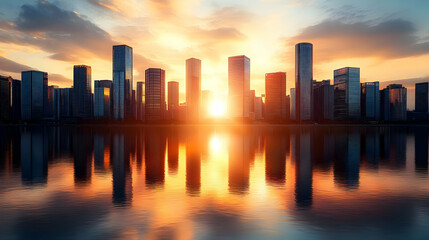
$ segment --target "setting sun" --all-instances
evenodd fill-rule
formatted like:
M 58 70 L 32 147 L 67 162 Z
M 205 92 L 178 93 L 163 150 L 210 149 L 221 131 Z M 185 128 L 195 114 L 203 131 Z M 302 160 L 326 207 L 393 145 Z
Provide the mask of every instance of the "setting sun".
M 212 101 L 210 105 L 210 115 L 213 117 L 225 117 L 226 115 L 226 103 L 218 99 L 216 101 L 216 99 Z

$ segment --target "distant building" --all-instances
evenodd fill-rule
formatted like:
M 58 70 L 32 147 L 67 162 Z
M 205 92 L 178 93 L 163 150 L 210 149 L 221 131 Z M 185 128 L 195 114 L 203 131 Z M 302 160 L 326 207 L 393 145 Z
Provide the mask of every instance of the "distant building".
M 165 114 L 165 108 L 166 104 L 165 97 L 165 70 L 158 68 L 150 68 L 145 70 L 145 121 L 155 121 L 164 120 Z
M 18 121 L 21 120 L 21 81 L 19 80 L 13 79 L 12 84 L 12 118 L 14 121 Z
M 314 120 L 318 122 L 328 120 L 334 120 L 334 86 L 330 84 L 330 80 L 324 80 L 320 82 L 314 82 L 313 87 L 313 112 Z
M 92 94 L 91 79 L 91 67 L 84 65 L 74 65 L 73 84 L 73 116 L 79 119 L 88 120 L 92 118 L 92 107 L 91 103 L 92 99 L 91 94 Z
M 379 121 L 380 119 L 380 99 L 379 82 L 367 82 L 361 84 L 361 115 L 362 119 L 367 120 Z
M 111 117 L 111 109 L 110 102 L 111 104 L 110 95 L 111 89 L 106 87 L 101 87 L 99 86 L 94 88 L 94 118 L 97 119 L 110 119 Z
M 360 69 L 356 68 L 346 67 L 334 71 L 334 116 L 336 120 L 356 120 L 360 119 L 361 114 L 360 103 L 361 105 L 360 74 Z
M 21 74 L 22 83 L 21 81 L 21 116 L 24 121 L 40 120 L 44 119 L 47 110 L 48 94 L 48 75 L 46 72 L 34 71 L 23 71 Z
M 287 103 L 286 96 L 286 72 L 278 72 L 276 73 L 269 73 L 265 74 L 265 89 L 266 95 L 265 93 L 266 98 L 265 105 L 266 106 L 265 111 L 265 120 L 272 121 L 285 121 L 287 117 L 287 113 L 286 112 L 287 108 L 286 103 Z
M 117 45 L 113 47 L 113 111 L 114 119 L 117 120 L 131 119 L 133 114 L 132 107 L 133 74 L 133 49 L 126 45 Z
M 137 82 L 136 100 L 137 114 L 137 120 L 140 121 L 144 121 L 145 119 L 145 97 L 145 82 Z
M 233 118 L 249 118 L 250 108 L 250 59 L 244 55 L 240 56 L 228 57 L 228 89 L 229 99 L 228 108 L 229 116 Z
M 54 119 L 59 120 L 72 117 L 72 102 L 73 89 L 71 88 L 58 88 L 54 89 Z
M 108 88 L 110 91 L 110 115 L 112 119 L 113 117 L 113 81 L 111 80 L 95 80 L 94 83 L 94 90 L 98 87 Z
M 290 119 L 292 120 L 296 120 L 296 92 L 295 88 L 291 88 L 290 91 Z
M 262 110 L 263 112 L 263 104 L 262 97 L 255 97 L 254 106 L 254 115 L 256 120 L 260 120 L 263 119 L 263 115 Z
M 194 121 L 198 121 L 200 116 L 201 94 L 201 60 L 195 58 L 191 58 L 186 60 L 186 92 L 187 114 L 187 120 Z
M 424 120 L 428 120 L 429 106 L 429 85 L 428 81 L 423 83 L 416 83 L 415 86 L 415 112 L 424 114 Z
M 174 81 L 170 81 L 169 83 L 168 81 L 168 113 L 169 119 L 174 120 L 178 120 L 179 116 L 178 117 L 179 105 L 179 82 Z M 189 110 L 188 113 L 189 115 Z
M 54 97 L 54 90 L 58 88 L 58 86 L 54 85 L 50 86 L 48 86 L 48 103 L 47 108 L 48 106 L 46 113 L 46 117 L 49 118 L 53 119 L 54 117 L 54 104 L 55 106 Z
M 250 90 L 250 113 L 254 113 L 255 109 L 254 108 L 254 104 L 256 95 L 255 90 Z
M 295 45 L 295 112 L 295 116 L 296 120 L 301 121 L 305 121 L 312 120 L 312 97 L 313 65 L 313 45 L 310 43 L 300 43 Z
M 380 95 L 381 103 L 381 111 L 382 119 L 386 121 L 407 121 L 407 89 L 400 84 L 392 84 L 383 89 Z
M 0 76 L 0 121 L 8 121 L 12 120 L 12 107 L 13 101 L 12 103 L 13 98 L 12 97 L 13 85 L 13 81 L 12 77 Z

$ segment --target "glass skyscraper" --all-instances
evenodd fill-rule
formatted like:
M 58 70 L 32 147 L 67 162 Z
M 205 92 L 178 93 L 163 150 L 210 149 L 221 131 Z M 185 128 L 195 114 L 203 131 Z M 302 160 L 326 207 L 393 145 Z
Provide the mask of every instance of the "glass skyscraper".
M 314 81 L 313 86 L 313 116 L 315 121 L 334 120 L 334 87 L 330 84 L 330 80 L 324 80 L 320 82 Z
M 54 89 L 54 119 L 59 120 L 72 117 L 72 97 L 73 89 L 71 88 L 56 88 L 58 89 Z
M 300 43 L 295 45 L 295 88 L 296 120 L 301 121 L 312 120 L 312 97 L 313 65 L 313 45 L 310 43 Z
M 275 73 L 269 73 L 265 74 L 265 89 L 266 95 L 265 93 L 266 98 L 265 103 L 266 107 L 265 110 L 265 119 L 271 121 L 285 121 L 289 113 L 285 112 L 289 109 L 286 105 L 287 104 L 286 95 L 286 72 L 277 72 Z
M 249 118 L 250 108 L 250 59 L 242 54 L 241 56 L 228 57 L 228 89 L 229 99 L 228 108 L 229 116 L 233 118 Z
M 168 111 L 169 119 L 176 120 L 178 120 L 179 97 L 179 82 L 174 81 L 170 81 L 169 83 L 168 81 Z M 188 110 L 188 117 L 190 116 Z M 198 120 L 196 119 L 192 119 L 191 117 L 191 120 Z M 189 109 L 189 104 L 188 107 Z
M 290 91 L 290 119 L 292 120 L 296 120 L 296 90 L 295 88 L 291 88 Z
M 367 82 L 361 84 L 361 115 L 364 120 L 372 120 L 376 121 L 380 120 L 380 101 L 379 82 Z
M 200 116 L 201 98 L 201 60 L 195 58 L 191 58 L 186 60 L 186 92 L 187 114 L 187 121 L 198 121 Z
M 361 102 L 360 77 L 360 68 L 345 67 L 334 71 L 334 116 L 336 120 L 356 120 L 360 119 L 361 114 L 361 110 L 360 106 Z
M 429 83 L 427 82 L 423 82 L 425 83 L 416 83 L 415 86 L 415 111 L 421 113 L 428 113 L 429 111 Z
M 86 120 L 91 119 L 92 115 L 92 108 L 91 103 L 92 99 L 91 94 L 92 94 L 91 81 L 91 67 L 84 65 L 74 65 L 73 84 L 73 116 L 77 118 Z
M 21 81 L 21 102 L 22 120 L 26 121 L 37 120 L 42 120 L 45 116 L 45 111 L 47 111 L 48 95 L 48 75 L 46 72 L 34 71 L 23 71 L 21 74 L 22 83 Z
M 145 82 L 137 82 L 136 100 L 137 110 L 137 120 L 141 121 L 145 120 L 145 98 Z
M 165 100 L 165 70 L 158 68 L 150 68 L 145 70 L 145 121 L 155 121 L 164 120 L 166 103 Z
M 133 49 L 126 45 L 117 45 L 113 47 L 113 101 L 114 119 L 119 120 L 129 119 L 132 118 L 132 101 L 133 79 Z
M 391 121 L 406 121 L 407 119 L 407 89 L 400 84 L 392 84 L 388 86 L 389 92 L 390 103 Z

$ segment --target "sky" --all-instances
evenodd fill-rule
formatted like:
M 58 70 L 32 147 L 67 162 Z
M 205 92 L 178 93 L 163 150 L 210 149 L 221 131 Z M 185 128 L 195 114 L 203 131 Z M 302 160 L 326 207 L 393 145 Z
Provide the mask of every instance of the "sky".
M 265 92 L 264 73 L 282 71 L 287 73 L 287 92 L 294 87 L 295 43 L 310 42 L 314 44 L 314 80 L 333 79 L 333 70 L 348 66 L 361 68 L 361 82 L 379 81 L 382 88 L 389 83 L 402 82 L 408 89 L 408 109 L 414 108 L 414 86 L 416 82 L 429 81 L 429 0 L 377 0 L 228 0 L 209 1 L 201 0 L 72 0 L 43 1 L 17 0 L 1 0 L 0 5 L 0 74 L 20 79 L 20 71 L 33 69 L 49 72 L 49 84 L 67 88 L 72 85 L 73 65 L 85 64 L 92 67 L 92 80 L 112 79 L 112 44 L 126 44 L 134 48 L 134 85 L 139 81 L 144 81 L 144 70 L 150 67 L 166 69 L 166 81 L 179 81 L 180 100 L 185 102 L 185 60 L 194 56 L 202 60 L 202 90 L 209 90 L 221 95 L 227 94 L 228 56 L 245 55 L 251 59 L 251 88 L 256 90 L 257 96 Z

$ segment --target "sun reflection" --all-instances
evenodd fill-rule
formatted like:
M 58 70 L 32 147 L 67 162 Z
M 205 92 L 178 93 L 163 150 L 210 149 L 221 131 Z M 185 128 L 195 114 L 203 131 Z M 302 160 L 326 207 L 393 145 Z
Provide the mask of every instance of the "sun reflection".
M 210 150 L 215 153 L 216 153 L 217 151 L 218 153 L 221 148 L 221 141 L 219 136 L 215 134 L 211 137 L 210 141 L 209 146 L 210 144 Z

